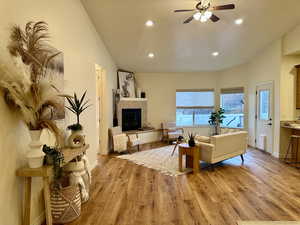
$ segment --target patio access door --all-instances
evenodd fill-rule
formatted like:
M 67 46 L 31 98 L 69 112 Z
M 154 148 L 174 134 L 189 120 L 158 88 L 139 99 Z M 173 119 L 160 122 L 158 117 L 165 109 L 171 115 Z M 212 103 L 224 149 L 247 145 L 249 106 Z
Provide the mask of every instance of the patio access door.
M 273 145 L 273 104 L 274 100 L 273 89 L 273 82 L 268 82 L 270 83 L 266 83 L 258 85 L 256 89 L 256 139 L 255 144 L 256 142 L 256 148 L 263 150 L 269 153 L 272 153 Z

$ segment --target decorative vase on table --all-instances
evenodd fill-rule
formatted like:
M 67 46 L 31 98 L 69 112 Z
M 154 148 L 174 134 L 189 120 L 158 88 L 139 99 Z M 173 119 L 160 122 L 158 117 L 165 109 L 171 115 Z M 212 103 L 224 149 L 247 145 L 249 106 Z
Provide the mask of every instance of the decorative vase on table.
M 29 144 L 29 150 L 26 155 L 28 162 L 30 168 L 38 168 L 42 166 L 43 166 L 43 162 L 45 154 L 44 153 L 42 150 L 43 144 L 40 140 L 42 130 L 30 130 L 29 133 L 30 133 L 31 141 Z
M 71 134 L 68 138 L 67 141 L 67 145 L 72 148 L 79 148 L 84 146 L 85 144 L 85 136 L 83 134 L 83 127 L 79 124 L 75 124 L 68 126 L 68 129 L 71 130 Z
M 189 137 L 188 143 L 190 147 L 195 147 L 196 143 L 195 145 L 195 134 L 191 133 L 190 132 Z

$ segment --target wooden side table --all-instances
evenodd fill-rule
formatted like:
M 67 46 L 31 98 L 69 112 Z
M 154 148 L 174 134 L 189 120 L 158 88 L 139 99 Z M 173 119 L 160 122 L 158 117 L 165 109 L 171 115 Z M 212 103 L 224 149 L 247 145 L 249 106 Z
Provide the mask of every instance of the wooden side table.
M 179 171 L 182 172 L 182 158 L 184 154 L 186 157 L 186 168 L 193 168 L 193 172 L 196 173 L 200 172 L 199 162 L 200 160 L 200 147 L 196 146 L 195 147 L 191 147 L 187 144 L 186 143 L 182 144 L 179 144 Z
M 46 224 L 48 225 L 52 225 L 51 205 L 50 198 L 50 180 L 53 175 L 53 166 L 42 166 L 44 167 L 37 168 L 31 169 L 33 168 L 21 168 L 17 170 L 16 175 L 20 177 L 24 177 L 25 179 L 24 202 L 25 202 L 23 220 L 23 225 L 30 225 L 31 199 L 31 185 L 32 177 L 43 177 L 43 191 L 45 204 Z M 84 147 L 76 149 L 67 148 L 62 150 L 64 157 L 64 161 L 63 166 L 70 162 L 71 160 L 85 152 L 89 147 L 89 145 L 85 145 Z

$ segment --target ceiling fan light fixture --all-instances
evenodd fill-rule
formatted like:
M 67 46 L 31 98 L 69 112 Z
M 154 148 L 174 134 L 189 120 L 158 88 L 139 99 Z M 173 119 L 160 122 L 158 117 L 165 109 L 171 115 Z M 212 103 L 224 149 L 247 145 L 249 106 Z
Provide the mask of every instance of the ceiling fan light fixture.
M 202 15 L 200 12 L 198 12 L 194 14 L 193 17 L 194 19 L 199 21 Z
M 200 22 L 204 23 L 208 21 L 208 20 L 209 19 L 204 16 L 202 16 L 200 20 Z
M 207 20 L 210 19 L 213 14 L 211 11 L 206 11 L 204 14 L 204 16 Z

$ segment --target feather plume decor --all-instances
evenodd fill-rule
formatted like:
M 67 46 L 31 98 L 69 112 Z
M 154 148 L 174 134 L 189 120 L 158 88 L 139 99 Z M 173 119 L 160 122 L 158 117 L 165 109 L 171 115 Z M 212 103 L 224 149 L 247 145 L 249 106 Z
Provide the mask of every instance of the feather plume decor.
M 55 135 L 57 144 L 61 146 L 63 141 L 62 134 L 52 117 L 51 112 L 58 110 L 64 110 L 64 106 L 61 101 L 61 94 L 56 86 L 54 80 L 55 73 L 52 68 L 58 68 L 62 65 L 56 65 L 54 58 L 61 53 L 54 52 L 52 47 L 47 42 L 49 38 L 47 23 L 43 22 L 36 22 L 38 23 L 28 22 L 23 30 L 18 26 L 13 26 L 11 30 L 10 42 L 8 46 L 8 49 L 13 59 L 21 59 L 21 65 L 13 66 L 9 66 L 0 61 L 0 90 L 3 92 L 5 101 L 11 110 L 17 112 L 20 116 L 21 120 L 25 123 L 29 130 L 36 130 L 47 129 Z
M 17 25 L 12 26 L 11 30 L 10 41 L 8 48 L 10 54 L 14 57 L 21 57 L 24 64 L 30 66 L 30 78 L 33 83 L 38 83 L 41 78 L 47 75 L 47 72 L 51 71 L 51 69 L 56 68 L 62 69 L 64 65 L 56 65 L 60 63 L 52 60 L 61 53 L 51 47 L 48 43 L 50 36 L 48 32 L 48 26 L 46 22 L 41 21 L 36 23 L 32 22 L 29 22 L 25 25 L 25 29 L 23 30 Z

